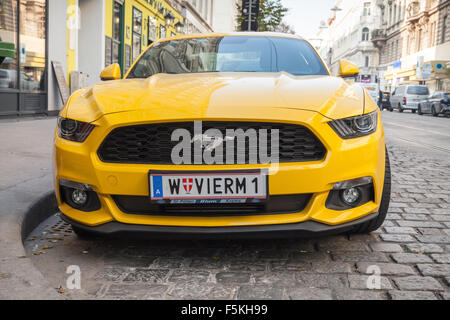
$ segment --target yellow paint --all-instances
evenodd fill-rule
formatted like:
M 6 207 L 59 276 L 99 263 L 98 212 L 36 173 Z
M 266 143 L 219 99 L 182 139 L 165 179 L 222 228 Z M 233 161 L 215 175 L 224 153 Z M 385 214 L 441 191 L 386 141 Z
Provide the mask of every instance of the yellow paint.
M 74 209 L 63 203 L 56 188 L 60 210 L 71 219 L 92 227 L 111 221 L 133 224 L 174 226 L 198 226 L 209 227 L 220 226 L 265 225 L 291 223 L 313 220 L 330 225 L 337 225 L 361 218 L 377 211 L 380 204 L 384 179 L 385 161 L 385 143 L 380 111 L 368 93 L 356 84 L 350 84 L 338 77 L 326 76 L 295 76 L 282 72 L 278 73 L 220 73 L 186 74 L 158 74 L 146 79 L 128 79 L 99 83 L 91 88 L 80 90 L 73 94 L 61 113 L 65 117 L 95 124 L 95 128 L 84 143 L 72 142 L 55 136 L 54 155 L 54 182 L 57 187 L 61 178 L 92 185 L 99 196 L 102 208 L 95 212 L 86 213 Z M 313 197 L 308 205 L 302 212 L 286 214 L 227 217 L 185 217 L 124 214 L 116 205 L 111 195 L 149 196 L 148 175 L 149 170 L 229 170 L 259 168 L 265 168 L 269 165 L 188 165 L 184 166 L 104 163 L 98 157 L 97 150 L 107 135 L 116 127 L 149 123 L 191 121 L 196 120 L 274 122 L 298 124 L 309 128 L 322 142 L 328 151 L 321 161 L 294 163 L 281 163 L 277 172 L 269 176 L 269 195 L 312 193 Z M 336 211 L 325 208 L 325 201 L 335 182 L 371 175 L 374 181 L 375 199 L 359 207 L 343 211 Z M 380 120 L 376 132 L 364 137 L 346 140 L 341 139 L 329 125 L 329 120 L 360 115 L 363 111 L 367 113 L 378 111 Z
M 353 76 L 359 73 L 359 70 L 357 66 L 353 63 L 349 61 L 344 60 L 340 60 L 339 63 L 339 76 Z
M 101 73 L 100 77 L 102 81 L 115 80 L 117 80 L 121 78 L 121 72 L 120 67 L 118 63 L 114 63 L 106 67 Z

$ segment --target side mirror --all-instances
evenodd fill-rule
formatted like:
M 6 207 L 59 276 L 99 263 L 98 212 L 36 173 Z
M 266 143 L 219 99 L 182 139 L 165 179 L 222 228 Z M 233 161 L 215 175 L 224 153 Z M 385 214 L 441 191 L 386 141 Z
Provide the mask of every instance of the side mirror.
M 100 75 L 100 77 L 102 81 L 115 80 L 121 79 L 121 71 L 120 67 L 118 63 L 113 63 L 115 64 L 110 65 L 103 70 Z
M 359 72 L 359 70 L 357 66 L 351 62 L 344 60 L 340 60 L 339 63 L 339 71 L 338 76 L 345 77 L 349 77 L 357 75 Z

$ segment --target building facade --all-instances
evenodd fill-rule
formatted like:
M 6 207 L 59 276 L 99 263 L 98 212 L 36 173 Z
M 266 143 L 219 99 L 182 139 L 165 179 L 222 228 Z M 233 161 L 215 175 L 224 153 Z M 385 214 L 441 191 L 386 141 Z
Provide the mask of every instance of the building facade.
M 98 83 L 101 69 L 112 63 L 119 63 L 124 74 L 146 46 L 159 39 L 184 33 L 184 18 L 181 5 L 177 1 L 161 0 L 0 0 L 0 116 L 22 115 L 38 113 L 57 113 L 64 103 L 59 88 L 64 87 L 69 93 L 77 88 Z M 57 76 L 53 69 L 53 64 L 60 66 L 61 72 Z
M 189 34 L 198 33 L 203 33 L 214 32 L 212 27 L 214 4 L 214 0 L 183 0 L 177 2 L 180 2 L 184 9 L 185 22 L 185 32 Z
M 450 0 L 379 0 L 377 4 L 380 15 L 379 28 L 372 32 L 372 41 L 379 51 L 379 71 L 382 88 L 387 91 L 393 91 L 400 83 L 427 84 L 431 91 L 438 90 L 450 91 L 450 34 L 449 30 Z
M 339 60 L 347 60 L 356 64 L 360 68 L 360 73 L 358 81 L 365 82 L 376 82 L 377 78 L 378 50 L 371 41 L 371 31 L 375 29 L 379 20 L 376 9 L 376 0 L 367 0 L 363 1 L 357 0 L 339 0 L 335 2 L 335 7 L 333 18 L 329 19 L 325 44 L 321 50 L 322 57 L 329 62 L 332 71 L 336 74 L 339 67 Z
M 221 32 L 225 33 L 237 31 L 238 30 L 237 19 L 239 13 L 238 10 L 238 4 L 242 4 L 242 0 L 214 0 L 213 23 L 213 29 L 217 32 Z

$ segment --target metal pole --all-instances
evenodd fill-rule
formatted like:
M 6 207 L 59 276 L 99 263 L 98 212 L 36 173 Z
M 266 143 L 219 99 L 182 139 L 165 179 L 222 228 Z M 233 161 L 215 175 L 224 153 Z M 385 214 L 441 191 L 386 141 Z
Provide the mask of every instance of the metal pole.
M 249 18 L 248 27 L 248 31 L 251 31 L 251 27 L 252 15 L 252 4 L 253 0 L 249 0 Z

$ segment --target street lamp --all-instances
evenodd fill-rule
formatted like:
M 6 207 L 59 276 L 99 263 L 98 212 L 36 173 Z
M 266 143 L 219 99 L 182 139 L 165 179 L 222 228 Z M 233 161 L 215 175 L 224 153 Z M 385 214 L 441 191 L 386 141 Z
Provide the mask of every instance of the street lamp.
M 184 25 L 183 23 L 179 22 L 178 21 L 175 25 L 175 29 L 177 33 L 181 33 L 183 31 Z
M 175 17 L 169 12 L 164 16 L 166 26 L 170 26 L 173 25 Z

